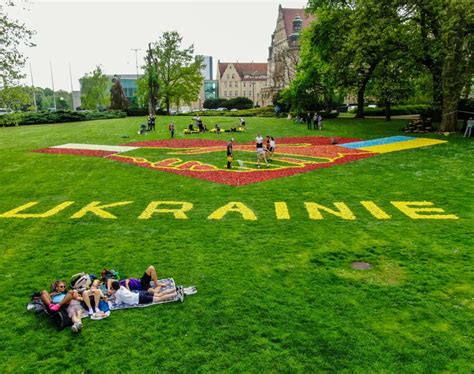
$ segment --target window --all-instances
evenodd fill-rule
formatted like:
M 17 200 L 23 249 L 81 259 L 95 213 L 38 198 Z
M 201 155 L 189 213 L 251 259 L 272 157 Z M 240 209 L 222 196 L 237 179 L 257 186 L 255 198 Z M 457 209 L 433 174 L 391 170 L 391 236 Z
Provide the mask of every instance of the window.
M 224 87 L 227 88 L 227 82 L 224 82 Z
M 235 77 L 232 73 L 232 79 L 235 79 Z
M 238 91 L 235 91 L 235 95 L 237 98 L 238 94 Z
M 227 76 L 227 79 L 229 79 L 229 74 L 225 75 Z
M 243 86 L 244 87 L 246 87 L 246 83 L 244 81 Z
M 236 80 L 235 85 L 235 87 L 238 87 L 238 82 Z
M 224 91 L 224 96 L 227 96 L 227 91 Z

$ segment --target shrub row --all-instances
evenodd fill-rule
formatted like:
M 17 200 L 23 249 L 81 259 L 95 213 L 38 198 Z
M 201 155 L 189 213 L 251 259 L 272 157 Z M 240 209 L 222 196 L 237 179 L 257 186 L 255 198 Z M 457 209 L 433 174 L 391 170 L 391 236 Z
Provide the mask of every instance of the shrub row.
M 197 112 L 194 113 L 194 115 L 205 116 L 215 116 L 238 117 L 249 117 L 253 116 L 258 117 L 275 117 L 274 107 L 261 107 L 257 108 L 233 111 L 220 111 L 212 110 Z M 178 114 L 181 115 L 185 115 L 189 116 L 189 112 L 188 114 Z
M 54 112 L 43 111 L 39 112 L 17 112 L 0 116 L 0 127 L 16 126 L 40 124 L 57 123 L 72 122 L 93 120 L 102 119 L 125 118 L 127 113 L 119 111 L 106 111 L 102 112 L 96 111 L 63 111 L 61 110 Z
M 419 114 L 423 116 L 431 116 L 432 110 L 431 105 L 421 104 L 415 105 L 399 105 L 391 107 L 391 115 L 402 115 Z M 364 107 L 364 114 L 367 116 L 385 116 L 385 107 L 372 108 Z M 354 109 L 348 112 L 351 113 L 356 113 L 358 110 Z

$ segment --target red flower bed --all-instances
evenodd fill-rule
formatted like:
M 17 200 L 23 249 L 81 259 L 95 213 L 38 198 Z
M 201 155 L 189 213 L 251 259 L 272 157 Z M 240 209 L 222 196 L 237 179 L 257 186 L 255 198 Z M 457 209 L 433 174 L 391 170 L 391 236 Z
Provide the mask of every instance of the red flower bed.
M 321 168 L 325 168 L 356 160 L 370 157 L 376 154 L 358 149 L 345 148 L 330 144 L 334 138 L 320 137 L 293 137 L 276 139 L 276 148 L 275 159 L 279 158 L 283 161 L 294 163 L 294 165 L 286 166 L 276 169 L 266 169 L 264 165 L 259 169 L 246 169 L 240 170 L 236 167 L 230 170 L 220 169 L 216 166 L 195 161 L 184 161 L 174 156 L 161 161 L 152 162 L 140 157 L 129 157 L 116 152 L 106 151 L 84 150 L 57 148 L 40 149 L 36 152 L 56 154 L 69 154 L 85 156 L 106 157 L 119 162 L 131 164 L 142 167 L 158 170 L 229 185 L 239 186 L 297 174 Z M 150 148 L 175 148 L 184 149 L 183 154 L 222 152 L 222 162 L 225 163 L 225 149 L 227 142 L 223 140 L 193 139 L 172 139 L 129 143 L 123 145 Z M 255 142 L 235 144 L 234 150 L 238 159 L 238 151 L 255 152 Z M 348 143 L 362 140 L 353 138 L 336 138 L 338 144 Z M 301 159 L 297 156 L 314 157 L 314 160 Z M 328 161 L 317 163 L 319 159 L 325 159 Z

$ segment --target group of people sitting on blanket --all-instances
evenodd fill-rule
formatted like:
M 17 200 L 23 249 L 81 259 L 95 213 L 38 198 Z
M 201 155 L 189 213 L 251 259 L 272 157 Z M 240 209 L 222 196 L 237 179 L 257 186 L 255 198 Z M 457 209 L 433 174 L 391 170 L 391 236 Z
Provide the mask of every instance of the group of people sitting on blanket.
M 229 130 L 225 129 L 223 130 L 217 123 L 215 126 L 211 131 L 211 132 L 219 134 L 223 132 L 241 132 L 245 131 L 245 127 L 246 125 L 245 121 L 241 116 L 240 118 L 240 124 L 238 128 L 236 127 L 231 127 Z
M 103 269 L 100 279 L 92 275 L 81 273 L 74 276 L 71 280 L 72 289 L 68 291 L 64 281 L 58 280 L 53 283 L 51 293 L 45 290 L 41 291 L 41 300 L 50 312 L 57 312 L 61 309 L 66 309 L 69 317 L 73 323 L 71 330 L 78 333 L 83 327 L 81 320 L 85 310 L 94 319 L 101 319 L 107 316 L 99 307 L 102 299 L 107 303 L 110 299 L 116 304 L 123 304 L 131 306 L 141 304 L 150 304 L 178 297 L 182 302 L 184 298 L 183 286 L 169 289 L 162 289 L 168 285 L 159 282 L 154 266 L 148 266 L 141 278 L 131 278 L 118 280 L 118 274 L 114 271 Z

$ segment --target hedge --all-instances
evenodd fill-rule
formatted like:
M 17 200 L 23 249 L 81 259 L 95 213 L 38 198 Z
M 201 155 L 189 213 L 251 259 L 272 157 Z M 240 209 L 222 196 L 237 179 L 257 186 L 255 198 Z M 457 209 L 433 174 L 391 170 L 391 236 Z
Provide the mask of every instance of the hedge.
M 201 116 L 215 116 L 238 117 L 249 117 L 253 116 L 258 117 L 275 117 L 276 115 L 273 107 L 270 106 L 266 107 L 261 107 L 249 109 L 233 111 L 228 110 L 226 111 L 218 111 L 214 110 L 202 111 L 192 113 L 192 115 Z M 177 115 L 189 116 L 191 113 L 181 113 Z
M 106 111 L 102 112 L 96 111 L 64 111 L 60 110 L 55 112 L 42 111 L 40 112 L 17 112 L 0 116 L 0 127 L 6 127 L 20 125 L 20 126 L 27 125 L 57 123 L 72 122 L 93 120 L 102 119 L 125 118 L 127 113 L 119 111 Z
M 402 115 L 419 114 L 428 117 L 432 115 L 432 109 L 430 105 L 420 104 L 416 105 L 402 105 L 392 106 L 390 112 L 391 110 L 391 115 Z M 385 116 L 385 107 L 380 107 L 374 108 L 364 107 L 364 115 L 369 116 Z M 348 112 L 351 113 L 356 113 L 358 109 L 354 109 Z

